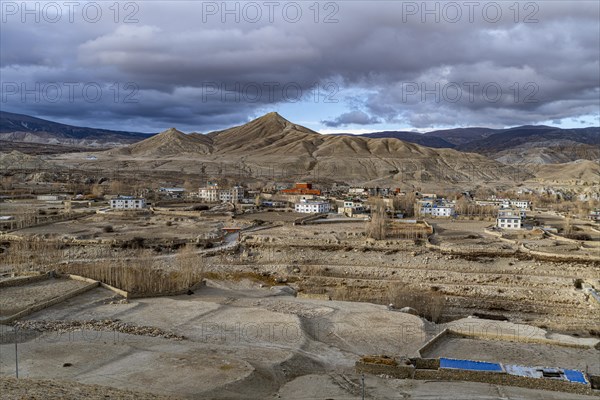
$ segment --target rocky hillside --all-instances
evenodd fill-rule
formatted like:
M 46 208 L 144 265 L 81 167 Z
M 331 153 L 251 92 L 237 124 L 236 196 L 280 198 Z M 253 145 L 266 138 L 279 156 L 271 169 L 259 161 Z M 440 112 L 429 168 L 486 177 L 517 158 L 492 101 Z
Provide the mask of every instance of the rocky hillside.
M 549 126 L 521 126 L 516 128 L 502 129 L 476 128 L 459 128 L 447 130 L 438 130 L 422 134 L 411 132 L 379 132 L 360 135 L 364 137 L 377 138 L 396 138 L 430 147 L 441 148 L 453 148 L 465 152 L 474 152 L 507 164 L 542 164 L 565 163 L 581 159 L 592 160 L 600 158 L 600 128 L 562 129 Z
M 158 158 L 171 157 L 183 154 L 209 154 L 212 149 L 212 140 L 208 137 L 204 135 L 196 133 L 192 134 L 186 134 L 174 128 L 171 128 L 147 139 L 128 146 L 108 151 L 109 154 L 116 154 L 146 157 L 156 157 Z

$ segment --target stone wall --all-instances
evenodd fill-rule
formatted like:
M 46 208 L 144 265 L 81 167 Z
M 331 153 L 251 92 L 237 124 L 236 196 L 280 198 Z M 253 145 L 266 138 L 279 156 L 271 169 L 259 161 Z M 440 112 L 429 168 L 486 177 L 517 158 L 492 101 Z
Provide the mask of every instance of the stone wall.
M 357 361 L 355 365 L 356 371 L 359 373 L 366 373 L 376 375 L 387 375 L 399 379 L 412 379 L 414 375 L 415 370 L 414 366 L 410 365 L 401 365 L 393 366 L 382 364 L 369 363 L 365 363 L 361 361 Z
M 600 396 L 600 392 L 596 392 L 586 385 L 559 380 L 539 378 L 532 378 L 513 375 L 509 375 L 505 373 L 481 371 L 472 371 L 448 369 L 440 369 L 436 370 L 424 369 L 416 369 L 414 379 L 425 380 L 449 380 L 477 382 L 534 389 L 573 393 L 584 395 L 593 395 Z
M 587 385 L 554 379 L 526 377 L 506 374 L 506 372 L 474 371 L 455 369 L 439 369 L 439 359 L 410 358 L 412 365 L 389 365 L 356 361 L 355 366 L 356 373 L 367 373 L 375 375 L 385 375 L 400 379 L 411 379 L 445 381 L 466 381 L 518 387 L 540 390 L 544 390 L 573 393 L 575 394 L 600 396 L 600 391 L 593 390 L 599 384 L 600 376 L 590 376 L 591 386 Z

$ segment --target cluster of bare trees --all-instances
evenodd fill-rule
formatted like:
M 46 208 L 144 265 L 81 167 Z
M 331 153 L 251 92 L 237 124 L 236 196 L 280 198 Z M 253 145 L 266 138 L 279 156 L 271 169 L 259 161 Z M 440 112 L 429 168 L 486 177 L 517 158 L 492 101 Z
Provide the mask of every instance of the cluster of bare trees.
M 405 307 L 409 307 L 414 309 L 423 317 L 433 322 L 440 322 L 446 307 L 446 299 L 444 294 L 438 291 L 427 290 L 423 291 L 415 289 L 409 288 L 400 283 L 393 282 L 388 285 L 387 290 L 377 292 L 372 289 L 352 286 L 339 286 L 332 291 L 331 296 L 334 300 L 362 302 L 371 302 L 379 304 L 391 304 L 398 309 Z
M 138 296 L 150 296 L 173 293 L 188 289 L 201 281 L 204 277 L 202 257 L 195 253 L 192 247 L 184 247 L 177 256 L 174 264 L 169 268 L 160 267 L 151 257 L 141 257 L 128 260 L 120 259 L 83 264 L 70 263 L 60 266 L 59 272 L 83 276 L 105 283 Z
M 367 237 L 378 240 L 386 239 L 387 230 L 388 216 L 387 218 L 386 207 L 382 199 L 376 199 L 371 206 L 371 220 L 367 224 L 366 233 Z
M 459 215 L 463 216 L 476 217 L 474 216 L 483 217 L 495 217 L 498 211 L 498 207 L 490 205 L 478 205 L 462 197 L 456 201 L 455 206 L 455 210 Z
M 421 224 L 397 223 L 391 223 L 389 225 L 387 236 L 389 238 L 403 239 L 422 240 L 427 238 L 429 234 L 428 230 Z
M 27 240 L 15 241 L 7 242 L 5 250 L 0 257 L 0 260 L 4 268 L 17 274 L 29 271 L 46 271 L 53 268 L 53 266 L 62 260 L 63 256 L 62 246 L 57 243 L 39 239 L 32 238 Z

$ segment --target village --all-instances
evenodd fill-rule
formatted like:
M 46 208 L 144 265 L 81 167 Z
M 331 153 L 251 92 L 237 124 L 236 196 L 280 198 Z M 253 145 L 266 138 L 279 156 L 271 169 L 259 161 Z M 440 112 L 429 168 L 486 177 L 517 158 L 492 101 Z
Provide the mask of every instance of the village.
M 516 191 L 494 194 L 487 190 L 480 194 L 467 191 L 460 193 L 424 193 L 416 191 L 404 191 L 400 188 L 356 187 L 337 185 L 317 187 L 308 182 L 297 183 L 293 185 L 278 185 L 262 190 L 250 189 L 238 184 L 230 185 L 210 181 L 196 190 L 190 187 L 160 187 L 156 189 L 138 190 L 139 194 L 115 192 L 114 186 L 100 194 L 95 190 L 85 193 L 67 193 L 21 194 L 16 196 L 4 195 L 2 200 L 8 205 L 0 216 L 0 230 L 8 231 L 47 219 L 47 215 L 42 206 L 35 216 L 31 212 L 10 214 L 11 208 L 19 209 L 19 202 L 35 201 L 39 204 L 53 205 L 54 214 L 69 213 L 74 209 L 105 213 L 113 211 L 147 211 L 161 206 L 194 208 L 198 211 L 210 209 L 229 212 L 231 216 L 257 214 L 268 212 L 287 212 L 316 215 L 310 220 L 333 223 L 337 222 L 370 221 L 374 208 L 383 207 L 387 218 L 409 222 L 421 219 L 445 219 L 452 220 L 475 219 L 492 221 L 489 228 L 498 231 L 524 231 L 541 230 L 550 234 L 563 233 L 569 238 L 591 240 L 589 229 L 582 232 L 572 228 L 568 222 L 565 226 L 545 225 L 543 215 L 559 217 L 569 222 L 572 218 L 589 221 L 591 228 L 600 221 L 600 193 L 576 195 L 549 188 L 535 190 L 522 188 Z M 116 190 L 123 190 L 123 185 L 117 185 Z
M 301 182 L 258 187 L 214 178 L 199 185 L 157 185 L 152 188 L 115 183 L 75 188 L 53 184 L 3 190 L 0 243 L 3 262 L 0 272 L 0 322 L 3 354 L 13 340 L 22 340 L 21 374 L 46 378 L 57 376 L 50 364 L 71 365 L 64 373 L 79 373 L 83 382 L 169 395 L 164 388 L 180 384 L 184 398 L 201 392 L 218 398 L 253 385 L 259 398 L 301 383 L 292 377 L 311 364 L 310 372 L 328 373 L 333 383 L 319 383 L 335 392 L 339 375 L 356 382 L 356 372 L 419 381 L 451 380 L 492 385 L 499 380 L 517 390 L 543 389 L 559 396 L 595 393 L 598 386 L 597 351 L 600 302 L 598 197 L 548 188 L 494 192 L 490 190 L 429 193 L 412 190 Z M 162 345 L 159 353 L 176 360 L 183 350 L 206 356 L 215 342 L 222 353 L 237 348 L 240 356 L 227 358 L 216 376 L 211 368 L 189 369 L 190 359 L 179 363 L 203 383 L 211 375 L 210 385 L 189 385 L 179 381 L 175 370 L 145 389 L 133 375 L 129 384 L 83 370 L 96 371 L 105 361 L 126 372 L 141 353 Z M 274 342 L 293 353 L 308 345 L 308 354 L 290 362 L 290 378 L 282 377 L 273 386 L 259 388 L 252 371 L 276 371 L 279 367 L 258 361 Z M 27 338 L 67 334 L 78 347 L 86 343 L 92 354 L 104 354 L 98 359 L 81 354 L 75 362 L 61 355 L 61 339 L 47 347 L 46 342 Z M 108 331 L 120 340 L 116 348 L 78 338 L 79 333 Z M 15 371 L 13 355 L 0 359 L 0 374 L 11 375 Z M 180 321 L 173 307 L 185 309 L 192 322 Z M 387 388 L 394 380 L 369 378 L 372 384 Z M 261 327 L 256 334 L 264 334 L 271 331 L 268 337 L 249 337 L 248 327 Z M 275 329 L 295 330 L 294 342 Z M 163 359 L 154 361 L 170 370 L 174 366 Z M 213 319 L 203 316 L 206 310 L 218 310 Z M 318 355 L 324 345 L 327 356 Z

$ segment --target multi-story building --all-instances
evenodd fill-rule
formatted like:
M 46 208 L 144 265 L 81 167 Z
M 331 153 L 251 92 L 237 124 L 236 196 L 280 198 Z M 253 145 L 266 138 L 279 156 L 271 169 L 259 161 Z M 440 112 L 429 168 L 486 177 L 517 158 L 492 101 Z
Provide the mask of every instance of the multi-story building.
M 441 205 L 434 205 L 431 209 L 431 215 L 434 217 L 450 217 L 454 215 L 455 213 L 455 209 L 454 205 L 447 204 L 443 204 Z
M 239 186 L 235 186 L 229 189 L 221 189 L 219 193 L 219 200 L 222 202 L 226 202 L 237 203 L 241 201 L 244 196 L 244 191 L 243 187 Z
M 110 206 L 112 209 L 133 210 L 138 209 L 142 209 L 146 208 L 146 203 L 145 199 L 141 198 L 137 198 L 132 196 L 121 196 L 110 200 Z
M 239 186 L 235 186 L 231 188 L 220 188 L 216 185 L 209 184 L 208 186 L 199 189 L 199 195 L 200 199 L 209 202 L 213 203 L 218 202 L 225 202 L 238 203 L 243 199 L 244 195 L 244 191 L 243 187 Z
M 425 199 L 417 201 L 417 207 L 420 215 L 430 215 L 433 217 L 451 217 L 455 215 L 455 204 L 445 201 L 445 199 Z
M 326 213 L 330 211 L 330 203 L 325 201 L 308 201 L 304 200 L 306 201 L 301 201 L 295 204 L 295 211 L 301 213 Z
M 208 202 L 218 202 L 219 198 L 219 188 L 216 186 L 209 185 L 209 186 L 202 188 L 199 189 L 199 195 L 200 199 L 205 201 Z
M 345 200 L 343 201 L 338 201 L 338 214 L 342 214 L 347 216 L 351 216 L 358 213 L 363 213 L 365 210 L 364 204 L 361 201 Z
M 520 210 L 508 209 L 500 210 L 498 214 L 496 226 L 503 229 L 522 229 L 522 219 L 520 214 Z

